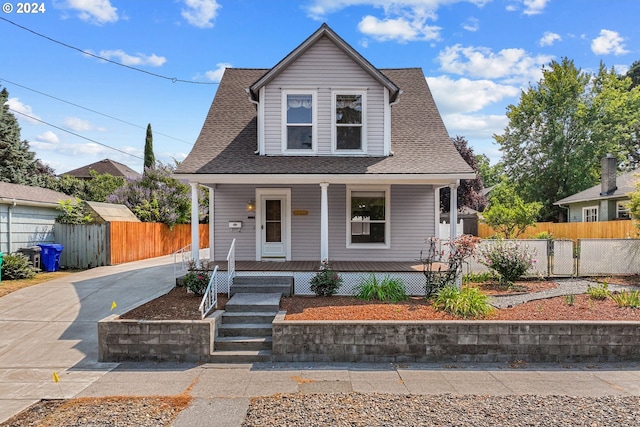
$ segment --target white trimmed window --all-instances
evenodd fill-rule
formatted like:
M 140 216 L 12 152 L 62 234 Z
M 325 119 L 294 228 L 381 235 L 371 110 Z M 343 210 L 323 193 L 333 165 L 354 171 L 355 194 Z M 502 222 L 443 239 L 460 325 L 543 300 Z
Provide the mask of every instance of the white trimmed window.
M 586 207 L 582 208 L 582 212 L 583 222 L 597 222 L 598 220 L 598 208 L 597 206 L 593 206 L 591 207 Z
M 304 90 L 285 90 L 282 97 L 283 127 L 283 152 L 294 153 L 304 153 L 315 152 L 317 135 L 317 105 L 316 103 L 317 95 L 316 91 Z
M 362 90 L 346 90 L 332 90 L 332 96 L 333 104 L 332 115 L 334 122 L 332 129 L 333 149 L 335 153 L 341 153 L 350 154 L 355 153 L 362 154 L 366 149 L 365 145 L 366 137 L 366 91 Z
M 616 217 L 616 218 L 621 219 L 630 219 L 630 210 L 628 204 L 628 202 L 617 202 Z
M 388 186 L 382 187 L 347 187 L 347 247 L 385 248 L 389 248 L 390 210 L 390 205 L 389 196 L 390 190 Z

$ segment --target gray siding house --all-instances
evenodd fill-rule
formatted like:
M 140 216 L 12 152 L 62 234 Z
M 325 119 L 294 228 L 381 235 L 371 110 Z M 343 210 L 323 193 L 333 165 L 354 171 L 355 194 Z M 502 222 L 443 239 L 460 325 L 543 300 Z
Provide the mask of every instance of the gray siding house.
M 639 169 L 617 176 L 617 161 L 616 157 L 606 156 L 602 161 L 601 184 L 590 188 L 555 202 L 554 205 L 565 207 L 568 211 L 568 222 L 588 222 L 622 220 L 630 220 L 629 208 L 625 205 L 629 200 L 628 193 L 635 191 L 635 184 L 638 180 Z
M 66 194 L 43 188 L 0 182 L 0 251 L 6 253 L 12 253 L 21 248 L 32 246 L 38 243 L 54 243 L 54 229 L 55 219 L 61 214 L 57 209 L 59 201 L 71 198 Z
M 344 261 L 417 261 L 426 239 L 437 235 L 439 219 L 439 188 L 449 186 L 452 190 L 452 209 L 455 224 L 455 193 L 460 180 L 476 178 L 474 172 L 456 150 L 446 130 L 421 69 L 377 69 L 324 23 L 319 29 L 271 69 L 226 69 L 199 136 L 191 152 L 179 166 L 175 176 L 191 183 L 193 204 L 197 208 L 197 188 L 204 185 L 210 189 L 210 235 L 211 259 L 224 260 L 234 238 L 237 261 L 315 261 L 316 267 L 321 260 Z M 192 213 L 194 255 L 197 260 L 198 236 L 198 213 L 196 208 Z

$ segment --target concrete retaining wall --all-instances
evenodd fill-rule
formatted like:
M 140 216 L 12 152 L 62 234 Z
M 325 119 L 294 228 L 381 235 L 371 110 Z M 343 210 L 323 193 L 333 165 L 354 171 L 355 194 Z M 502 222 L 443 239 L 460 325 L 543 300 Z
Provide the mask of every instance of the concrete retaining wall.
M 105 362 L 141 361 L 207 362 L 213 348 L 217 325 L 222 321 L 219 313 L 214 313 L 211 317 L 200 321 L 156 321 L 126 320 L 118 319 L 117 315 L 110 316 L 98 322 L 98 342 L 99 350 L 98 361 Z
M 365 323 L 350 321 L 284 321 L 285 312 L 280 312 L 273 322 L 273 361 L 376 362 L 499 362 L 520 360 L 530 362 L 598 362 L 640 360 L 640 324 L 636 322 L 496 321 L 370 321 Z

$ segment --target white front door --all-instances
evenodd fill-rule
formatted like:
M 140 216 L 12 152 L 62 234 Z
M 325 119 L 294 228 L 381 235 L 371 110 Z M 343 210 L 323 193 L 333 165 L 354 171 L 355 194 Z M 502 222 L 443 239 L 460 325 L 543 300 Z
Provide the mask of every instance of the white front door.
M 290 217 L 289 213 L 290 209 L 290 189 L 256 189 L 258 202 L 257 211 L 257 219 L 258 249 L 258 259 L 278 259 L 285 260 L 290 258 Z

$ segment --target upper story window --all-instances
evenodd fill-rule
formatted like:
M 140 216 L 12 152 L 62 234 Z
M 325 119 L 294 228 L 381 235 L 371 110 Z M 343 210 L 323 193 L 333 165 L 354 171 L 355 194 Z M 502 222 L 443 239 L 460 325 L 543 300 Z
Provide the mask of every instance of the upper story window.
M 283 128 L 283 139 L 284 151 L 293 152 L 306 152 L 315 151 L 316 133 L 317 135 L 316 122 L 317 113 L 316 102 L 316 95 L 315 91 L 293 91 L 289 90 L 283 92 Z
M 366 91 L 346 91 L 333 91 L 333 110 L 334 124 L 332 134 L 334 151 L 340 153 L 362 153 L 365 149 L 365 138 L 366 132 L 365 121 Z

